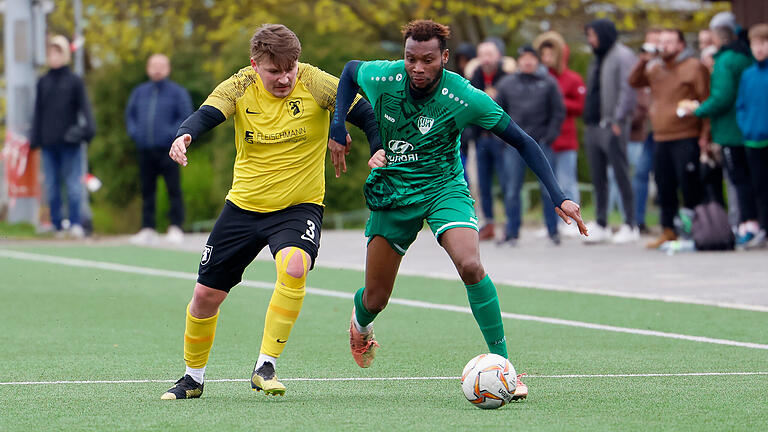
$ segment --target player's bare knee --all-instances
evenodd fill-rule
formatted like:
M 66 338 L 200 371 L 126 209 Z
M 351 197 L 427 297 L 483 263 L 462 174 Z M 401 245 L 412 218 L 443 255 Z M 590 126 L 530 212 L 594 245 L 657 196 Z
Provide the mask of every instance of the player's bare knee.
M 462 280 L 466 283 L 478 283 L 485 275 L 485 271 L 479 258 L 480 257 L 472 257 L 470 258 L 464 259 L 456 263 L 459 274 Z
M 190 313 L 197 318 L 204 318 L 212 316 L 216 314 L 221 304 L 226 297 L 227 293 L 201 284 L 197 283 L 194 290 L 192 300 L 190 306 Z

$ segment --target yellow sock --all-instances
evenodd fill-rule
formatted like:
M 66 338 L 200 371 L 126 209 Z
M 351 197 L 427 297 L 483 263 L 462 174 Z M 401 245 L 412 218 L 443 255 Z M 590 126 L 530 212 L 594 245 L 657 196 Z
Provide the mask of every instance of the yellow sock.
M 300 248 L 290 247 L 283 258 L 283 251 L 276 253 L 277 281 L 266 315 L 261 349 L 261 353 L 277 358 L 283 350 L 290 334 L 291 330 L 299 315 L 305 294 L 305 285 L 307 269 L 307 256 Z M 296 278 L 287 274 L 286 270 L 290 259 L 296 252 L 301 255 L 304 270 L 302 278 Z
M 203 368 L 207 363 L 214 339 L 217 320 L 219 313 L 211 317 L 202 319 L 196 318 L 190 314 L 188 304 L 186 316 L 186 325 L 184 337 L 184 357 L 186 365 L 191 368 Z

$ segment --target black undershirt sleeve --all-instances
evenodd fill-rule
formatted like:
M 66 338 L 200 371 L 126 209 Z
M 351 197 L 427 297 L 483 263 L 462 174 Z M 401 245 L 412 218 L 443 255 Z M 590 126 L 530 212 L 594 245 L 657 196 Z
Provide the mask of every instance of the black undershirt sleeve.
M 361 98 L 352 108 L 347 115 L 346 121 L 347 121 L 365 132 L 370 148 L 370 152 L 371 156 L 381 149 L 383 149 L 377 123 L 372 106 L 367 100 Z
M 226 120 L 226 118 L 222 112 L 213 106 L 207 105 L 203 105 L 183 122 L 177 131 L 176 138 L 185 134 L 191 135 L 193 141 L 203 134 L 209 131 Z

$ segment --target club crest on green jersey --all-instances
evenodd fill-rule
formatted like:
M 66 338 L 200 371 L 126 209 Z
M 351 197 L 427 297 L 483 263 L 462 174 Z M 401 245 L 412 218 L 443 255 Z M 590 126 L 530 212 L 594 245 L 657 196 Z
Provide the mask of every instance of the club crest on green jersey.
M 430 130 L 434 123 L 434 119 L 429 117 L 421 116 L 419 116 L 417 120 L 417 125 L 419 130 L 422 134 L 426 134 Z

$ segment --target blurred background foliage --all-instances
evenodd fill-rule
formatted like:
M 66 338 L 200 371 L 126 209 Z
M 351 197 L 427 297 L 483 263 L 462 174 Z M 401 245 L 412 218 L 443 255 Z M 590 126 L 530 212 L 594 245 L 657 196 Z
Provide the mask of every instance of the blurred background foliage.
M 84 0 L 86 79 L 98 129 L 89 151 L 91 171 L 103 180 L 104 188 L 92 195 L 95 229 L 100 232 L 132 232 L 140 227 L 140 196 L 136 150 L 125 131 L 124 108 L 132 88 L 147 79 L 144 72 L 145 60 L 155 52 L 168 54 L 173 66 L 171 78 L 188 89 L 196 106 L 202 103 L 213 87 L 249 62 L 248 41 L 255 28 L 266 21 L 286 24 L 299 36 L 303 47 L 301 58 L 337 76 L 349 59 L 401 58 L 400 26 L 412 19 L 431 18 L 451 26 L 454 35 L 449 47 L 454 48 L 461 42 L 476 43 L 489 36 L 499 36 L 507 42 L 507 54 L 511 55 L 519 45 L 530 41 L 540 32 L 551 29 L 562 32 L 573 49 L 572 68 L 583 75 L 590 57 L 583 35 L 583 24 L 600 16 L 613 19 L 628 44 L 638 46 L 647 27 L 676 26 L 691 34 L 706 25 L 711 16 L 727 7 L 698 0 L 663 1 L 659 0 L 617 0 L 610 2 L 587 0 L 477 0 L 473 1 L 379 0 L 361 2 L 354 0 L 262 0 L 258 2 L 243 0 L 216 1 L 212 0 Z M 231 182 L 234 154 L 233 127 L 231 119 L 194 143 L 189 152 L 189 165 L 181 171 L 187 214 L 186 229 L 197 222 L 215 219 Z M 350 126 L 354 142 L 347 174 L 336 180 L 327 162 L 327 214 L 363 209 L 362 185 L 367 173 L 368 146 L 362 133 Z M 55 0 L 56 8 L 49 18 L 49 33 L 71 36 L 75 30 L 71 0 Z M 158 188 L 158 229 L 166 226 L 167 201 L 163 185 Z M 580 166 L 580 179 L 588 181 L 586 167 Z

